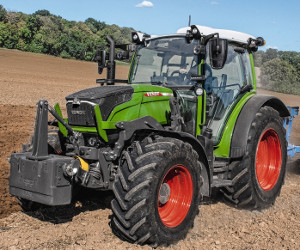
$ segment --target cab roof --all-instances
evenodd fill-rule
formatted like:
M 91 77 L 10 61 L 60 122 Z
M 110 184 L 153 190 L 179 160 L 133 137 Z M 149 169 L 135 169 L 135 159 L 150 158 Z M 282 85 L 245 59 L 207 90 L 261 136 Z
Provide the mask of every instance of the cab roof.
M 231 41 L 243 44 L 247 44 L 249 38 L 255 39 L 255 37 L 249 34 L 231 30 L 219 29 L 217 29 L 205 26 L 196 25 L 196 26 L 202 35 L 208 35 L 214 33 L 219 33 L 219 37 Z M 183 27 L 185 28 L 180 28 L 177 32 L 177 34 L 186 34 L 187 30 L 189 30 L 192 28 L 188 27 Z

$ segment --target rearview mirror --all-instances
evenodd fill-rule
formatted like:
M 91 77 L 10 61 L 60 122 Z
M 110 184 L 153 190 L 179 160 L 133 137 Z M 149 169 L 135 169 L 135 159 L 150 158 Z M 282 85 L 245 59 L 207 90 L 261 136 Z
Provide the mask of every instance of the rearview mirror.
M 212 38 L 210 41 L 209 45 L 209 49 L 210 63 L 212 68 L 215 69 L 221 69 L 223 68 L 227 58 L 228 46 L 228 42 L 226 39 Z
M 102 51 L 97 51 L 96 60 L 98 63 L 98 73 L 101 74 L 102 74 L 103 70 L 106 66 L 106 51 L 104 50 L 100 50 Z

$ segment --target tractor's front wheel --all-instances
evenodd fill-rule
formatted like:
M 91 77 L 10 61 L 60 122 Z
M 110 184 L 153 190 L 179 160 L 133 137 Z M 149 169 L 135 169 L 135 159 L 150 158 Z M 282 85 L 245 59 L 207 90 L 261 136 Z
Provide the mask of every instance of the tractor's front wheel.
M 259 209 L 266 208 L 274 204 L 276 198 L 279 194 L 283 184 L 286 168 L 287 149 L 285 135 L 285 130 L 283 127 L 283 122 L 277 111 L 270 107 L 265 106 L 260 109 L 252 123 L 248 136 L 248 143 L 245 155 L 241 161 L 236 161 L 231 164 L 231 178 L 233 183 L 233 187 L 228 187 L 223 190 L 226 198 L 238 206 L 253 209 Z
M 167 245 L 175 242 L 185 237 L 188 231 L 193 225 L 194 219 L 198 212 L 198 207 L 200 199 L 200 189 L 201 179 L 200 174 L 201 164 L 198 160 L 198 154 L 192 149 L 191 145 L 176 139 L 168 138 L 161 138 L 153 139 L 150 136 L 141 142 L 134 142 L 132 146 L 127 149 L 122 156 L 119 170 L 118 177 L 113 186 L 115 198 L 112 202 L 112 207 L 113 213 L 111 225 L 114 232 L 121 238 L 139 244 L 148 244 L 155 246 L 164 244 Z

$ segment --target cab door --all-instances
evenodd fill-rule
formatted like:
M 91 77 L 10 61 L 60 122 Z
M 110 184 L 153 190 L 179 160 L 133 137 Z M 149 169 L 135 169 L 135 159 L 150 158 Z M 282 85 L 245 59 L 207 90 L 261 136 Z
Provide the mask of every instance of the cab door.
M 223 129 L 234 107 L 242 96 L 242 90 L 245 85 L 253 85 L 253 78 L 248 51 L 244 51 L 240 48 L 235 50 L 233 45 L 229 44 L 228 49 L 228 54 L 226 62 L 223 68 L 218 70 L 215 70 L 210 67 L 209 60 L 209 55 L 206 61 L 207 62 L 205 70 L 206 75 L 205 86 L 204 85 L 207 95 L 207 112 L 206 121 L 207 119 L 206 127 L 212 129 L 212 137 L 215 145 L 221 140 Z

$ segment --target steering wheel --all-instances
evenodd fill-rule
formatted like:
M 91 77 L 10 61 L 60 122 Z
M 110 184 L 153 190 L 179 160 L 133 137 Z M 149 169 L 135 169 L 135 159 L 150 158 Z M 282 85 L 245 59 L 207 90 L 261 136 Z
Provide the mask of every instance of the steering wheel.
M 179 70 L 176 70 L 172 72 L 170 76 L 170 77 L 174 77 L 175 74 L 178 74 L 180 77 L 181 73 Z

